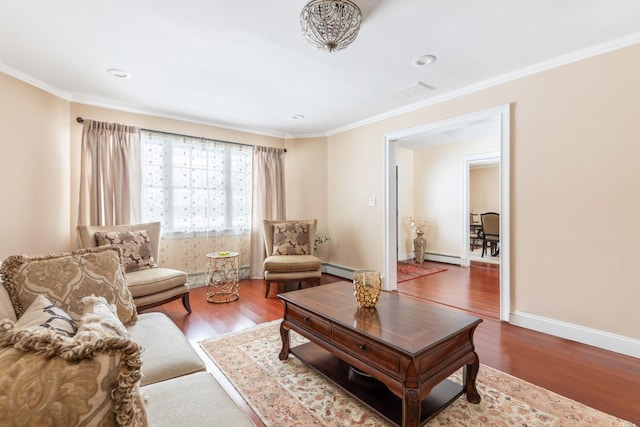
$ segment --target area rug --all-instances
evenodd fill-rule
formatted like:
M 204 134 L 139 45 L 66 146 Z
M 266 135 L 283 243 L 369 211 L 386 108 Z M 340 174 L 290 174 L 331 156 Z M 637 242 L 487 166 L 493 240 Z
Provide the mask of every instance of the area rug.
M 279 333 L 280 321 L 274 321 L 240 332 L 204 341 L 199 344 L 267 426 L 281 427 L 288 426 L 387 426 L 392 425 L 291 355 L 284 363 L 277 358 L 282 345 Z M 482 399 L 480 404 L 469 404 L 464 396 L 460 397 L 427 424 L 431 426 L 630 426 L 634 425 L 494 369 L 481 365 L 477 380 L 477 387 Z M 306 339 L 291 331 L 291 346 L 304 343 Z M 449 379 L 460 384 L 462 375 L 461 370 L 452 375 Z
M 441 272 L 448 270 L 441 267 L 441 264 L 425 262 L 422 264 L 412 263 L 414 262 L 399 261 L 397 264 L 397 283 L 399 283 L 421 277 L 430 275 Z

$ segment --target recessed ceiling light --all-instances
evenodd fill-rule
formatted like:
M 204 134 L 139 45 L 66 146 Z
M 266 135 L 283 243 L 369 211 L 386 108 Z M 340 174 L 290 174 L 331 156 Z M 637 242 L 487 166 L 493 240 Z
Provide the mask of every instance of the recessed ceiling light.
M 436 61 L 436 57 L 433 55 L 423 55 L 416 58 L 412 63 L 416 66 L 425 66 L 433 63 Z
M 296 114 L 291 117 L 296 120 L 304 119 L 304 115 L 300 114 Z
M 108 69 L 107 72 L 113 76 L 119 78 L 131 78 L 131 74 L 128 72 L 124 70 L 118 69 Z

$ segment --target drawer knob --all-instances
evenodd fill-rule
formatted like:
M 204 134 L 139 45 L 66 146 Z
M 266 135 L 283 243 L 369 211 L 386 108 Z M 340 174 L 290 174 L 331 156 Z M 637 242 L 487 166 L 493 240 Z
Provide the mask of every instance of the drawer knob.
M 360 343 L 356 343 L 357 346 L 360 350 L 365 351 L 370 351 L 371 349 L 366 344 Z
M 312 319 L 308 316 L 304 316 L 303 319 L 303 321 L 307 323 L 311 323 Z

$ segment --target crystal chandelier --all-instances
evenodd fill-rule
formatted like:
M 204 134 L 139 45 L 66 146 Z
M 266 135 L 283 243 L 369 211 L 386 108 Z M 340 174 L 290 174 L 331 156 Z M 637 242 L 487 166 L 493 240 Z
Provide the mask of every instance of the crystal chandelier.
M 344 49 L 354 41 L 358 33 L 361 22 L 361 12 L 357 5 L 348 0 L 310 0 L 303 9 L 300 15 L 300 23 L 302 31 L 306 39 L 312 44 L 321 50 L 332 52 Z

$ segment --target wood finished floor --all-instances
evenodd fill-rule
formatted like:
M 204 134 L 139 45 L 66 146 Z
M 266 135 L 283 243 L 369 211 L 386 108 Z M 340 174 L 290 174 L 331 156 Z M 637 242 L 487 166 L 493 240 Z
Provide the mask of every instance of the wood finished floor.
M 640 425 L 640 359 L 626 356 L 518 327 L 499 321 L 499 269 L 478 267 L 463 268 L 446 264 L 447 271 L 398 284 L 398 292 L 464 310 L 484 319 L 477 329 L 474 340 L 481 363 L 510 374 L 605 412 Z M 282 302 L 274 296 L 282 289 L 272 285 L 270 298 L 264 298 L 265 283 L 260 280 L 245 280 L 240 283 L 240 300 L 226 304 L 213 304 L 205 301 L 205 288 L 192 289 L 190 298 L 193 314 L 187 315 L 179 300 L 151 310 L 162 311 L 171 317 L 196 348 L 199 341 L 226 333 L 239 331 L 258 324 L 283 318 Z M 236 400 L 242 401 L 212 363 L 210 368 Z M 323 274 L 322 283 L 329 283 L 344 279 Z M 245 403 L 243 407 L 257 424 L 262 425 Z

